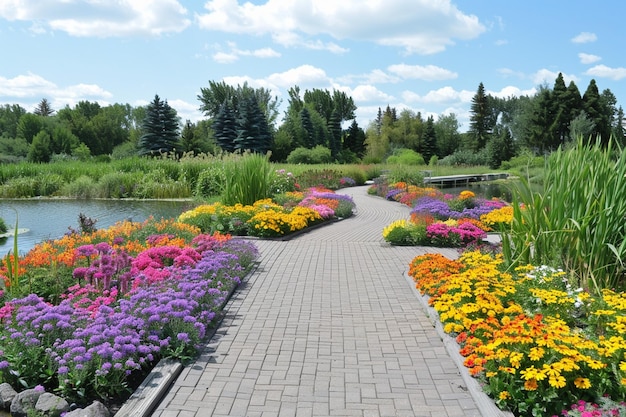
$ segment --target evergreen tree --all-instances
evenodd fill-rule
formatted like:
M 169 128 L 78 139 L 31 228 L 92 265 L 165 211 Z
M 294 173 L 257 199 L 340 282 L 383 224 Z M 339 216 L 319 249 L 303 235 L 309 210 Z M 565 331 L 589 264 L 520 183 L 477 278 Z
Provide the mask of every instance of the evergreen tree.
M 179 125 L 176 111 L 168 105 L 167 101 L 162 101 L 157 94 L 154 99 L 147 107 L 146 112 L 146 116 L 143 122 L 142 129 L 143 133 L 139 140 L 138 147 L 140 155 L 147 155 L 154 156 L 173 151 L 180 146 L 179 137 Z
M 554 136 L 551 141 L 554 144 L 563 145 L 569 137 L 569 126 L 571 122 L 568 95 L 568 91 L 563 78 L 562 73 L 559 73 L 554 85 L 552 95 L 552 103 L 553 107 L 552 112 L 554 115 L 554 120 L 550 128 L 550 133 Z
M 382 126 L 383 116 L 381 108 L 379 106 L 377 116 L 375 120 L 375 126 L 377 134 L 380 135 Z
M 488 163 L 490 168 L 494 169 L 498 169 L 503 161 L 509 161 L 515 154 L 515 144 L 510 131 L 507 127 L 499 123 L 494 130 L 494 132 L 486 147 Z
M 235 140 L 235 149 L 243 151 L 248 150 L 258 153 L 266 153 L 271 147 L 271 137 L 266 120 L 259 106 L 255 96 L 250 96 L 244 102 L 240 104 L 240 110 L 237 119 L 237 136 Z
M 470 124 L 468 132 L 472 142 L 469 146 L 475 151 L 481 150 L 485 145 L 489 137 L 490 131 L 490 109 L 488 96 L 486 95 L 483 83 L 481 82 L 478 87 L 476 94 L 473 96 L 470 111 Z
M 237 122 L 234 110 L 233 109 L 228 100 L 225 100 L 220 107 L 219 111 L 213 121 L 212 128 L 217 143 L 221 149 L 227 152 L 231 152 L 235 151 L 236 147 L 235 141 L 238 135 L 237 130 Z
M 357 121 L 353 120 L 347 131 L 346 135 L 343 142 L 343 148 L 348 150 L 354 153 L 357 157 L 362 158 L 365 152 L 365 140 L 366 136 L 364 131 L 359 127 Z
M 332 113 L 329 122 L 328 120 L 329 142 L 329 147 L 331 151 L 331 157 L 336 160 L 341 150 L 341 137 L 342 133 L 340 115 L 339 111 L 336 108 Z
M 595 80 L 593 78 L 583 96 L 583 108 L 588 118 L 594 123 L 594 129 L 590 138 L 584 138 L 590 140 L 591 142 L 595 141 L 596 137 L 600 137 L 600 139 L 604 144 L 608 143 L 610 133 L 609 116 L 607 113 L 607 109 L 600 96 Z
M 436 133 L 434 125 L 434 120 L 433 115 L 427 118 L 424 136 L 422 143 L 421 152 L 420 152 L 422 156 L 426 162 L 430 161 L 431 157 L 436 155 L 436 146 L 437 142 Z
M 54 112 L 54 111 L 50 105 L 50 104 L 46 98 L 43 98 L 34 110 L 33 113 L 37 115 L 46 117 L 51 116 Z
M 204 152 L 206 147 L 202 143 L 200 136 L 195 134 L 195 125 L 189 120 L 187 120 L 181 134 L 181 147 L 183 152 L 190 152 L 194 154 L 199 154 Z
M 300 119 L 302 127 L 304 131 L 304 137 L 305 147 L 310 149 L 314 147 L 316 144 L 314 140 L 314 136 L 313 125 L 310 113 L 307 107 L 303 107 L 300 113 Z

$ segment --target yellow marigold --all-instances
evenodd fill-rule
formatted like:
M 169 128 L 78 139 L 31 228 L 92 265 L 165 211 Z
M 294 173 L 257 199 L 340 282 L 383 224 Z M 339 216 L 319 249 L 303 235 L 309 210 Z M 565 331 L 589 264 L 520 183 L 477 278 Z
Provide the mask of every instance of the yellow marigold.
M 499 393 L 499 399 L 502 400 L 506 400 L 512 397 L 508 391 L 503 391 Z
M 513 217 L 513 206 L 504 206 L 504 207 L 497 209 L 491 211 L 491 212 L 484 214 L 480 216 L 480 220 L 488 226 L 505 225 L 511 224 Z
M 475 197 L 475 193 L 472 193 L 474 192 L 467 190 L 463 190 L 465 191 L 461 191 L 459 195 L 459 199 L 463 200 L 473 198 Z

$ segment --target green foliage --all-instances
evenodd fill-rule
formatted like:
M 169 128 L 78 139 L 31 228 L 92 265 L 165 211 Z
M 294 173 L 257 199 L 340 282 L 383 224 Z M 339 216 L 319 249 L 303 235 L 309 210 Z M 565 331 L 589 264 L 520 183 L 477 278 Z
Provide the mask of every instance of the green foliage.
M 424 158 L 418 153 L 411 149 L 396 149 L 392 155 L 388 157 L 386 162 L 389 164 L 410 165 L 425 165 Z
M 477 152 L 474 152 L 470 150 L 460 150 L 451 155 L 449 155 L 441 159 L 439 163 L 443 165 L 456 166 L 473 166 L 488 165 L 488 155 L 485 148 Z
M 222 201 L 225 205 L 234 205 L 238 203 L 245 205 L 251 205 L 256 201 L 269 197 L 269 184 L 271 168 L 268 155 L 252 154 L 245 154 L 239 158 L 236 158 L 226 162 L 224 169 L 225 180 Z
M 225 182 L 224 166 L 215 164 L 209 166 L 200 173 L 196 185 L 194 195 L 202 198 L 219 196 L 222 192 L 223 186 Z
M 4 219 L 0 218 L 0 234 L 3 234 L 7 232 L 7 230 L 8 230 L 5 222 Z
M 300 147 L 291 152 L 287 158 L 287 162 L 291 164 L 323 164 L 332 162 L 331 152 L 330 149 L 320 145 L 318 145 L 311 149 Z
M 135 190 L 137 186 L 141 181 L 143 176 L 139 173 L 129 173 L 117 171 L 105 174 L 99 179 L 97 187 L 97 193 L 100 198 L 124 198 L 133 197 L 136 195 Z
M 90 177 L 85 175 L 79 177 L 72 182 L 65 185 L 62 190 L 62 195 L 74 198 L 81 199 L 87 199 L 97 197 L 97 189 L 95 185 L 95 181 Z
M 393 227 L 389 232 L 385 238 L 385 240 L 393 245 L 402 246 L 418 246 L 426 244 L 429 240 L 426 233 L 426 224 L 409 224 L 404 227 Z
M 423 186 L 424 184 L 424 177 L 423 173 L 412 167 L 404 165 L 397 165 L 392 167 L 387 175 L 388 183 L 405 182 L 412 185 Z
M 50 136 L 46 131 L 41 131 L 36 135 L 35 135 L 31 144 L 28 154 L 28 160 L 31 162 L 41 163 L 49 162 L 51 154 L 50 149 Z
M 559 150 L 550 157 L 547 166 L 543 193 L 533 191 L 525 181 L 514 196 L 514 216 L 510 232 L 503 237 L 503 252 L 508 263 L 512 266 L 529 263 L 536 265 L 546 264 L 565 268 L 573 276 L 578 278 L 580 286 L 599 293 L 603 288 L 613 288 L 622 292 L 626 287 L 624 258 L 626 260 L 626 230 L 623 220 L 626 216 L 626 150 L 621 150 L 612 158 L 613 144 L 609 143 L 606 150 L 599 140 L 593 145 L 585 145 L 580 139 L 578 145 L 570 150 Z

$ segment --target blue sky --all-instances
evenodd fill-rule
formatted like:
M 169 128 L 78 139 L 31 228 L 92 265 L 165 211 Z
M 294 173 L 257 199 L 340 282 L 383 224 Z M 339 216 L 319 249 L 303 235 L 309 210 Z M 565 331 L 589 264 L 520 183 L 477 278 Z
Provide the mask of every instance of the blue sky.
M 357 106 L 357 120 L 364 129 L 380 107 L 408 108 L 423 115 L 456 113 L 463 131 L 467 129 L 470 103 L 480 81 L 491 94 L 504 97 L 534 93 L 542 82 L 552 86 L 558 73 L 563 72 L 567 84 L 572 79 L 583 94 L 592 78 L 601 90 L 610 89 L 622 106 L 626 97 L 626 63 L 623 57 L 623 18 L 626 7 L 622 2 L 595 3 L 578 0 L 537 0 L 517 1 L 485 0 L 257 0 L 244 2 L 239 0 L 2 0 L 0 7 L 0 104 L 20 104 L 30 112 L 42 98 L 47 98 L 55 109 L 74 106 L 80 100 L 96 101 L 102 104 L 127 103 L 135 106 L 148 104 L 156 93 L 176 110 L 181 118 L 194 121 L 202 119 L 197 95 L 211 80 L 269 88 L 287 105 L 287 90 L 296 84 L 304 89 L 338 89 L 352 96 Z

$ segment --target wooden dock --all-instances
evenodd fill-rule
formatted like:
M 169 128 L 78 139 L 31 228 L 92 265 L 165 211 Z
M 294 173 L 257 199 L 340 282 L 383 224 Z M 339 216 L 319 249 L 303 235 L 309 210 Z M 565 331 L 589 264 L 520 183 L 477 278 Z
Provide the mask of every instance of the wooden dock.
M 432 172 L 430 171 L 423 171 L 425 184 L 447 187 L 467 186 L 471 183 L 486 181 L 491 181 L 499 179 L 507 179 L 510 174 L 504 173 L 471 174 L 465 175 L 431 176 Z

